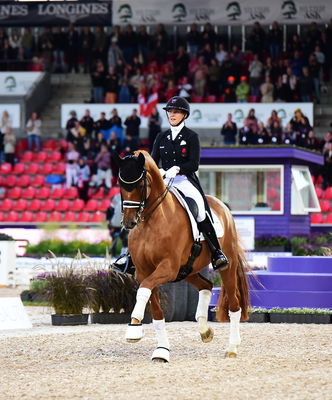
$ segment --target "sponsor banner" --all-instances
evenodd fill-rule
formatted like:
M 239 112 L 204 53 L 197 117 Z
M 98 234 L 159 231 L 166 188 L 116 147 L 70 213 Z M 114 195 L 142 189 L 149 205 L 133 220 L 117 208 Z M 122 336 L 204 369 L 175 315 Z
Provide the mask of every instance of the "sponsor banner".
M 82 25 L 112 25 L 112 1 L 103 2 L 99 1 L 83 2 L 26 2 L 22 1 L 18 2 L 11 1 L 6 3 L 0 2 L 0 25 L 19 26 L 67 25 L 71 23 Z
M 113 24 L 160 24 L 158 23 L 171 24 L 210 23 L 218 25 L 234 25 L 251 24 L 255 21 L 259 21 L 263 24 L 270 24 L 274 21 L 281 23 L 292 24 L 316 22 L 324 23 L 329 21 L 332 15 L 332 2 L 329 0 L 319 0 L 314 3 L 309 0 L 282 0 L 274 2 L 269 2 L 265 0 L 244 0 L 238 1 L 216 0 L 207 0 L 202 3 L 200 0 L 189 0 L 165 2 L 162 0 L 113 0 Z
M 257 119 L 265 124 L 270 116 L 272 110 L 276 110 L 282 121 L 283 127 L 287 124 L 293 116 L 295 110 L 300 109 L 308 118 L 312 126 L 313 124 L 313 103 L 217 103 L 213 104 L 207 103 L 191 103 L 191 114 L 186 123 L 191 129 L 200 128 L 219 129 L 226 122 L 228 112 L 233 114 L 233 121 L 237 123 L 238 127 L 242 127 L 245 119 L 250 109 L 254 108 Z M 67 120 L 70 118 L 70 112 L 75 111 L 78 119 L 81 119 L 86 109 L 89 109 L 94 120 L 98 120 L 101 112 L 105 112 L 108 119 L 111 118 L 111 111 L 116 108 L 123 123 L 135 107 L 139 111 L 139 104 L 63 104 L 61 108 L 61 127 L 65 128 Z M 166 104 L 158 104 L 157 107 L 162 119 L 162 128 L 164 129 L 169 127 L 165 112 L 163 108 Z M 141 120 L 141 128 L 147 128 L 148 118 L 140 116 Z
M 8 96 L 15 95 L 13 96 L 22 95 L 26 95 L 29 91 L 43 75 L 43 72 L 11 72 L 0 72 L 0 96 Z
M 12 121 L 12 128 L 16 129 L 20 128 L 20 105 L 18 104 L 1 104 L 0 102 L 0 119 L 4 111 L 7 111 Z

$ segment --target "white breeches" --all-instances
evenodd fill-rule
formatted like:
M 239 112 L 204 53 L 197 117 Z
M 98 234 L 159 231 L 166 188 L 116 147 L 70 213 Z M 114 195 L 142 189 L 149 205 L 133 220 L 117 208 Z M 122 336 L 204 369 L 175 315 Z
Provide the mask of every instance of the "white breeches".
M 198 207 L 198 213 L 197 222 L 201 222 L 202 221 L 206 218 L 206 214 L 204 202 L 203 198 L 201 194 L 188 179 L 185 175 L 178 175 L 174 178 L 173 185 L 173 186 L 177 188 L 187 197 L 189 197 L 193 199 L 196 203 Z M 169 181 L 166 177 L 165 181 L 166 185 L 167 185 Z

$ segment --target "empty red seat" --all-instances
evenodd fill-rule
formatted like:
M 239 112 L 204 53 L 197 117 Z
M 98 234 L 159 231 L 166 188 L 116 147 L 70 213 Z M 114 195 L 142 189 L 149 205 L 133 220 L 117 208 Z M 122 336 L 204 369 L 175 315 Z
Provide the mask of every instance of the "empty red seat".
M 33 199 L 28 206 L 28 210 L 33 211 L 38 211 L 40 210 L 42 205 L 42 201 L 39 199 Z
M 12 209 L 14 203 L 12 199 L 6 198 L 8 199 L 4 199 L 0 204 L 0 210 L 4 211 L 8 211 Z
M 13 173 L 18 174 L 23 174 L 25 170 L 25 164 L 20 162 L 18 163 L 16 163 L 13 170 Z
M 40 187 L 36 194 L 36 197 L 39 199 L 47 199 L 49 198 L 51 193 L 51 189 L 47 186 L 44 186 Z
M 28 143 L 27 139 L 19 139 L 17 142 L 15 148 L 16 146 L 16 151 L 17 153 L 21 153 L 28 149 Z
M 103 199 L 101 203 L 98 207 L 98 210 L 102 212 L 105 212 L 108 208 L 109 207 L 111 202 L 110 203 L 110 199 L 106 198 L 108 199 Z
M 43 175 L 35 175 L 32 180 L 31 184 L 36 187 L 43 186 L 45 181 L 45 176 Z
M 18 199 L 14 204 L 12 208 L 15 211 L 22 211 L 26 210 L 28 204 L 26 199 Z
M 84 208 L 85 211 L 96 211 L 98 208 L 98 201 L 95 199 L 89 199 Z
M 323 214 L 319 213 L 314 213 L 312 214 L 311 214 L 310 218 L 310 222 L 313 224 L 324 223 L 324 219 Z
M 113 186 L 110 190 L 107 196 L 109 198 L 111 198 L 116 195 L 120 193 L 120 187 L 118 186 Z
M 33 186 L 29 186 L 25 188 L 23 188 L 22 193 L 22 197 L 27 199 L 31 199 L 35 198 L 36 192 L 36 188 L 32 187 Z
M 26 164 L 26 173 L 31 174 L 29 175 L 33 175 L 37 174 L 40 168 L 40 165 L 37 163 L 30 163 Z
M 63 150 L 67 150 L 68 148 L 68 142 L 65 140 L 59 140 L 58 143 L 59 148 Z
M 78 214 L 76 217 L 76 222 L 89 222 L 90 218 L 90 213 L 83 211 L 79 213 Z
M 18 177 L 17 181 L 17 185 L 22 187 L 26 187 L 30 185 L 31 179 L 29 175 L 22 175 Z
M 61 199 L 56 206 L 56 210 L 59 211 L 67 211 L 69 209 L 70 205 L 70 201 L 67 199 Z
M 26 151 L 23 154 L 22 158 L 21 156 L 21 162 L 32 162 L 34 154 L 32 151 Z
M 49 162 L 53 162 L 55 163 L 60 161 L 62 157 L 62 155 L 60 151 L 54 151 L 50 152 L 48 159 Z
M 59 199 L 63 197 L 64 193 L 64 188 L 60 187 L 56 187 L 51 193 L 50 198 L 55 199 Z
M 66 213 L 65 211 L 64 217 L 64 221 L 69 222 L 75 222 L 76 218 L 76 213 L 72 211 L 67 211 Z
M 48 220 L 48 216 L 47 212 L 43 211 L 40 211 L 35 214 L 35 221 L 38 222 L 47 222 Z
M 1 222 L 5 221 L 5 213 L 2 211 L 0 211 L 0 220 Z
M 325 222 L 331 224 L 332 224 L 332 213 L 330 213 L 326 215 L 326 219 Z
M 43 144 L 42 148 L 44 149 L 42 150 L 55 150 L 57 146 L 57 144 L 55 140 L 53 139 L 48 139 L 50 140 L 46 140 Z
M 96 192 L 93 193 L 92 191 L 91 196 L 93 199 L 102 199 L 106 196 L 104 194 L 104 190 L 103 188 L 99 188 Z
M 94 213 L 93 213 L 91 218 L 90 221 L 90 222 L 94 222 L 99 223 L 105 222 L 105 213 L 103 213 L 99 211 L 98 211 Z
M 330 201 L 328 200 L 321 200 L 319 201 L 321 209 L 322 212 L 326 212 L 330 210 Z
M 60 175 L 61 175 L 65 174 L 66 168 L 66 167 L 65 163 L 61 162 L 59 162 L 55 164 L 53 170 L 53 174 Z
M 4 180 L 4 185 L 8 187 L 11 187 L 16 186 L 17 182 L 17 179 L 16 175 L 7 175 Z
M 273 188 L 269 188 L 267 191 L 267 199 L 270 200 L 276 199 L 278 196 L 278 195 L 277 191 Z
M 17 222 L 19 218 L 19 214 L 15 211 L 9 211 L 7 215 L 6 216 L 5 220 L 8 222 Z
M 323 197 L 323 190 L 319 187 L 315 187 L 316 194 L 319 199 L 322 199 Z
M 42 204 L 41 209 L 43 211 L 53 211 L 55 209 L 56 203 L 54 199 L 46 199 L 44 203 Z
M 14 187 L 10 189 L 9 189 L 7 194 L 8 198 L 15 199 L 17 199 L 21 197 L 22 195 L 22 188 L 20 187 Z
M 57 211 L 54 211 L 49 214 L 49 220 L 52 222 L 61 222 L 62 220 L 62 216 L 61 212 Z
M 5 162 L 0 165 L 0 172 L 4 174 L 8 174 L 9 173 L 12 171 L 12 165 L 9 163 Z
M 279 211 L 280 209 L 280 200 L 275 200 L 273 203 L 272 210 L 275 211 Z
M 42 163 L 46 162 L 46 161 L 48 158 L 48 153 L 44 151 L 39 151 L 37 154 L 36 152 L 33 158 L 35 162 Z
M 331 200 L 332 200 L 332 186 L 328 187 L 325 191 L 324 195 L 324 199 Z
M 193 96 L 192 97 L 192 102 L 195 103 L 202 103 L 204 98 L 203 96 L 195 95 Z
M 217 99 L 218 98 L 214 95 L 208 95 L 205 100 L 207 103 L 216 103 Z
M 72 204 L 70 208 L 73 211 L 81 211 L 84 207 L 85 204 L 83 200 L 81 199 L 75 199 Z
M 32 222 L 34 220 L 34 216 L 32 212 L 30 211 L 25 211 L 21 214 L 20 221 L 25 222 Z
M 46 175 L 51 174 L 53 171 L 54 167 L 52 163 L 48 162 L 43 164 L 40 170 L 40 172 Z
M 78 197 L 78 189 L 75 187 L 69 187 L 71 188 L 66 188 L 64 193 L 63 196 L 66 199 L 74 199 Z

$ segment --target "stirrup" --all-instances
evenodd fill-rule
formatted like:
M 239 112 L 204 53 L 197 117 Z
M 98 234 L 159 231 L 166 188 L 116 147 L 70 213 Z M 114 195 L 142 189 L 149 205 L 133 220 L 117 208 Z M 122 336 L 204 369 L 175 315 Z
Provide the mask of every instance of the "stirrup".
M 228 269 L 228 260 L 224 253 L 219 249 L 216 249 L 213 255 L 212 256 L 212 265 L 214 270 L 224 270 Z
M 134 275 L 135 273 L 135 269 L 130 256 L 129 253 L 125 253 L 125 254 L 119 256 L 111 266 L 113 270 L 121 274 L 129 274 Z

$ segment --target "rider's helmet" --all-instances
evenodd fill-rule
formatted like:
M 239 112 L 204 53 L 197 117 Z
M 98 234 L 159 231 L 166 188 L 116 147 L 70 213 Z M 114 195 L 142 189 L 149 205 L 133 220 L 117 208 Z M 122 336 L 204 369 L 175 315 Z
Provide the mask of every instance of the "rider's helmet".
M 190 114 L 190 106 L 188 102 L 185 98 L 178 96 L 174 96 L 168 101 L 166 105 L 163 109 L 167 111 L 171 110 L 172 109 L 176 109 L 182 111 L 186 113 L 186 117 L 184 118 L 188 118 Z

